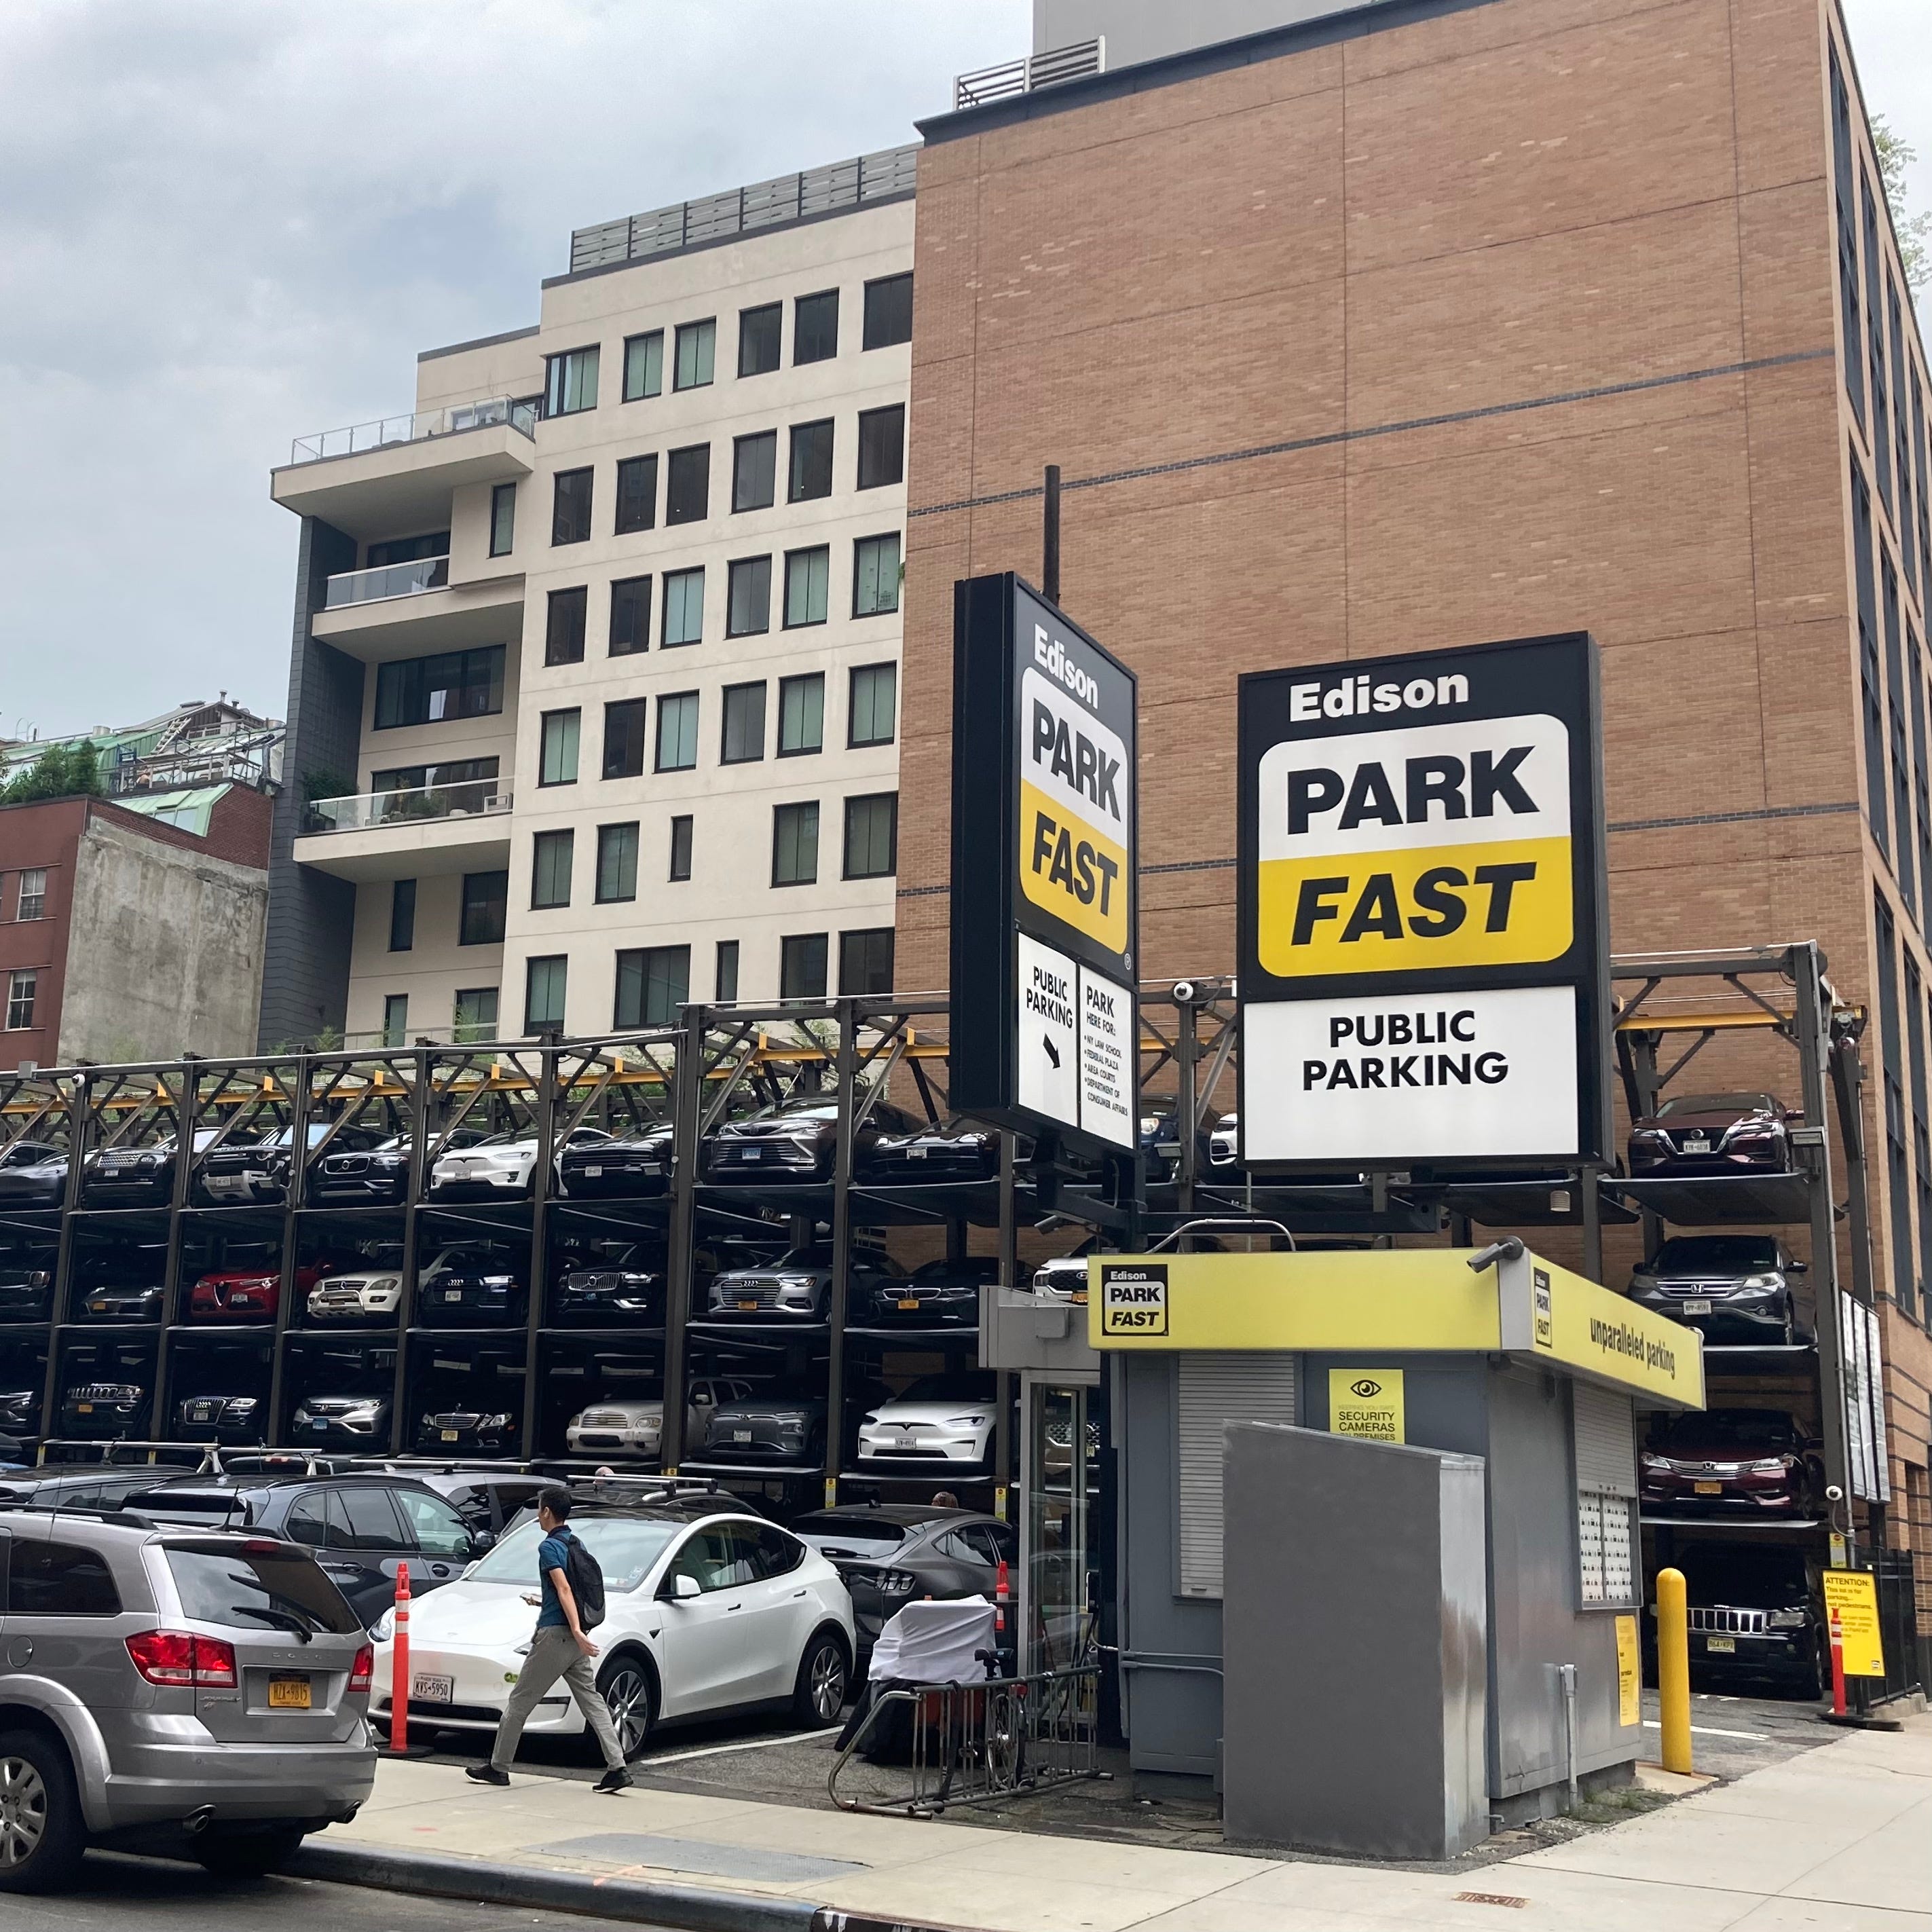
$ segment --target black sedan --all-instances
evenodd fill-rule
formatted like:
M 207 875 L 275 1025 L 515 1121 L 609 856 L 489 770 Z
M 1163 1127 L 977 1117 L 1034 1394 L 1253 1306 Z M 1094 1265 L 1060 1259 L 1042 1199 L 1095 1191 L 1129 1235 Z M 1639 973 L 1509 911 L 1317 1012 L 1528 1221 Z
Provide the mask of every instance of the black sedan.
M 838 1106 L 832 1096 L 800 1096 L 718 1127 L 704 1143 L 703 1172 L 706 1180 L 716 1184 L 792 1186 L 828 1182 L 832 1177 L 838 1132 Z M 920 1130 L 920 1124 L 899 1108 L 881 1101 L 873 1106 L 854 1134 L 854 1172 L 868 1159 L 882 1135 L 908 1136 Z
M 408 1194 L 411 1147 L 406 1135 L 385 1138 L 369 1148 L 346 1148 L 336 1142 L 309 1168 L 304 1192 L 310 1206 L 396 1205 L 404 1202 Z M 428 1150 L 431 1162 L 441 1154 L 476 1145 L 486 1137 L 482 1130 L 460 1127 L 440 1140 L 432 1133 Z
M 560 1324 L 622 1325 L 662 1322 L 665 1308 L 666 1254 L 661 1243 L 628 1242 L 598 1243 L 598 1250 L 569 1268 L 556 1281 L 550 1318 Z
M 774 1262 L 730 1270 L 715 1276 L 710 1286 L 705 1319 L 712 1321 L 790 1320 L 818 1322 L 827 1318 L 833 1271 L 832 1250 L 828 1244 L 790 1250 Z M 848 1308 L 871 1306 L 881 1285 L 904 1279 L 899 1264 L 884 1253 L 854 1253 L 849 1268 Z
M 866 1139 L 862 1152 L 855 1150 L 855 1178 L 868 1186 L 902 1186 L 995 1178 L 1000 1160 L 998 1132 L 961 1118 L 939 1124 L 916 1124 L 906 1131 L 880 1132 Z
M 98 1322 L 146 1322 L 159 1320 L 164 1304 L 166 1250 L 163 1243 L 120 1245 L 82 1254 L 76 1262 L 73 1297 L 74 1318 Z
M 0 1322 L 28 1322 L 46 1319 L 50 1312 L 56 1258 L 54 1250 L 31 1248 L 0 1252 Z
M 292 1127 L 285 1127 L 266 1138 L 248 1144 L 225 1142 L 205 1156 L 196 1176 L 198 1198 L 206 1204 L 230 1205 L 280 1203 L 286 1200 L 294 1140 Z M 332 1136 L 328 1123 L 312 1121 L 307 1130 L 307 1142 L 312 1150 L 327 1138 L 329 1151 L 366 1153 L 384 1144 L 386 1137 L 377 1130 L 352 1125 L 340 1126 Z
M 137 1383 L 118 1379 L 85 1382 L 70 1388 L 62 1399 L 59 1425 L 62 1435 L 79 1440 L 111 1440 L 143 1436 L 148 1426 L 150 1405 L 149 1390 Z
M 558 1160 L 563 1191 L 570 1198 L 648 1197 L 666 1192 L 672 1172 L 674 1130 L 668 1121 L 608 1140 L 566 1147 Z
M 520 1417 L 507 1409 L 490 1411 L 478 1408 L 473 1401 L 436 1404 L 432 1398 L 432 1405 L 420 1415 L 414 1444 L 418 1452 L 433 1454 L 500 1455 L 512 1453 L 519 1444 Z
M 172 1197 L 178 1142 L 172 1136 L 148 1146 L 105 1148 L 88 1156 L 82 1170 L 81 1193 L 84 1204 L 94 1208 L 166 1205 Z M 194 1144 L 197 1154 L 212 1143 L 220 1130 L 206 1127 L 196 1130 Z
M 874 1286 L 868 1307 L 854 1303 L 850 1315 L 855 1322 L 880 1328 L 977 1327 L 982 1290 L 998 1282 L 999 1264 L 995 1257 L 971 1257 L 956 1262 L 938 1259 L 923 1264 L 904 1280 L 888 1279 Z
M 908 1601 L 917 1598 L 956 1599 L 978 1594 L 994 1598 L 1000 1562 L 1008 1564 L 1010 1588 L 1016 1590 L 1019 1543 L 1015 1529 L 996 1517 L 964 1510 L 929 1505 L 849 1504 L 800 1516 L 790 1525 L 795 1534 L 834 1564 L 851 1596 L 860 1646 L 869 1650 L 884 1622 Z
M 245 1446 L 264 1442 L 268 1403 L 256 1396 L 245 1395 L 202 1395 L 184 1398 L 176 1405 L 176 1436 L 184 1442 L 215 1443 L 226 1446 Z
M 50 1144 L 23 1140 L 12 1143 L 0 1151 L 0 1205 L 12 1208 L 59 1208 L 64 1202 L 68 1162 L 64 1150 Z
M 523 1322 L 527 1308 L 523 1267 L 508 1249 L 492 1243 L 475 1243 L 445 1249 L 418 1277 L 416 1306 L 417 1318 L 424 1326 L 449 1328 L 514 1324 Z
M 1632 1178 L 1782 1173 L 1792 1168 L 1789 1126 L 1803 1118 L 1768 1093 L 1744 1091 L 1676 1096 L 1659 1104 L 1654 1115 L 1633 1121 L 1629 1138 L 1629 1168 Z

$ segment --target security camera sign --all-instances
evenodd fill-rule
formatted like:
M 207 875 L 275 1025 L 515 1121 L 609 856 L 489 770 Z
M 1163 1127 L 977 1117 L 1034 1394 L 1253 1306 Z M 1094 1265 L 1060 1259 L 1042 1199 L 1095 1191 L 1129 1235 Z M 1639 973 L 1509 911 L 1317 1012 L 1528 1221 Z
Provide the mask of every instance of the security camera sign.
M 1603 866 L 1594 650 L 1579 635 L 1251 675 L 1242 679 L 1240 921 L 1244 1159 L 1256 1166 L 1402 1166 L 1412 1162 L 1595 1159 L 1604 1147 Z

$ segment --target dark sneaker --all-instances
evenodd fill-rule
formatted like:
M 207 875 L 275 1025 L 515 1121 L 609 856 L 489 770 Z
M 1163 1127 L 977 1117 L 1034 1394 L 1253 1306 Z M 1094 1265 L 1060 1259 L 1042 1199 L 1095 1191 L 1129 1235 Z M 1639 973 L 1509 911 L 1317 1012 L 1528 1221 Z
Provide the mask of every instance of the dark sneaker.
M 609 1794 L 616 1792 L 633 1786 L 634 1780 L 628 1769 L 621 1766 L 608 1770 L 593 1788 L 596 1792 Z
M 508 1787 L 511 1783 L 509 1774 L 490 1763 L 485 1762 L 466 1766 L 466 1774 L 469 1778 L 478 1783 L 500 1787 Z

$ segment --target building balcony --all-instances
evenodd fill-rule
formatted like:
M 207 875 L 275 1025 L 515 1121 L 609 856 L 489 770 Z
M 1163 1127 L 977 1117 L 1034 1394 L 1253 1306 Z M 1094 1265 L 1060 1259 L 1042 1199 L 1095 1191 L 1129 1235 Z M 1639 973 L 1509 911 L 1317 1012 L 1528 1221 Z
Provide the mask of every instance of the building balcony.
M 448 784 L 312 800 L 308 803 L 292 854 L 297 861 L 345 878 L 361 881 L 491 869 L 508 866 L 512 794 L 506 784 L 496 778 Z
M 450 493 L 459 486 L 518 480 L 532 470 L 537 410 L 532 400 L 498 397 L 326 431 L 295 440 L 290 464 L 271 472 L 273 500 L 298 514 L 316 516 L 353 537 L 369 540 L 448 523 Z
M 311 619 L 311 633 L 368 663 L 498 643 L 508 644 L 520 636 L 524 586 L 520 574 L 452 585 L 448 580 L 449 559 L 446 556 L 338 574 L 326 579 L 323 607 Z

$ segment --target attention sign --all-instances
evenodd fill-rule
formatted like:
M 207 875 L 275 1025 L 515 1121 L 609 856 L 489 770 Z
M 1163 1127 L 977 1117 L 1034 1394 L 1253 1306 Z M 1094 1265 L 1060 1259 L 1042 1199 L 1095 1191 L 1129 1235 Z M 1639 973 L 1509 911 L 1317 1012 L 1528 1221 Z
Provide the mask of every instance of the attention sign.
M 1589 638 L 1577 634 L 1244 676 L 1240 682 L 1240 955 L 1243 1160 L 1264 1168 L 1600 1159 L 1609 1138 L 1603 1060 L 1605 952 L 1596 656 Z

